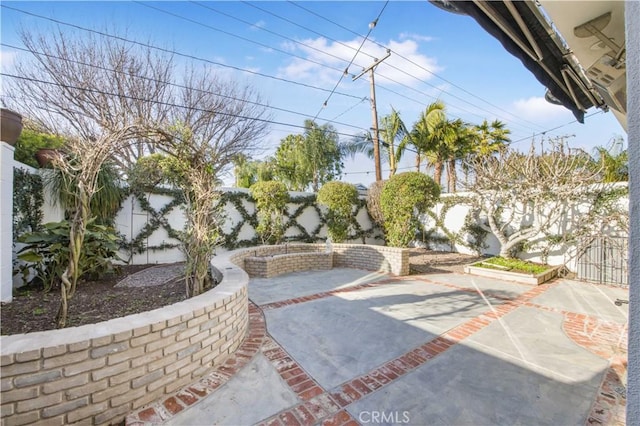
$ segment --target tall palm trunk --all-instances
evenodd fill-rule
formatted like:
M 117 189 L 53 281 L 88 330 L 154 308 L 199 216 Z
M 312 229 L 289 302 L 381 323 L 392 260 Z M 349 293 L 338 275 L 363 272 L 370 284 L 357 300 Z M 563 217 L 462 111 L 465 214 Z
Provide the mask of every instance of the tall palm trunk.
M 442 176 L 444 169 L 444 161 L 439 159 L 434 162 L 434 181 L 441 187 Z
M 448 180 L 448 192 L 453 193 L 457 191 L 457 182 L 456 159 L 449 159 L 448 162 L 447 172 Z
M 390 170 L 389 177 L 391 177 L 395 175 L 397 168 L 396 160 L 394 150 L 395 149 L 393 145 L 394 144 L 390 144 L 389 149 L 389 156 Z
M 421 160 L 421 156 L 419 152 L 417 152 L 416 155 L 415 166 L 416 164 L 416 171 L 420 172 Z

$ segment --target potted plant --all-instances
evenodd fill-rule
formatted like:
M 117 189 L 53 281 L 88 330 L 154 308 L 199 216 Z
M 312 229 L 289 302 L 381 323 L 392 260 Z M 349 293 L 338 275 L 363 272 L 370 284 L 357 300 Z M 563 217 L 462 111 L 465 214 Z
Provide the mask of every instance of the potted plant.
M 38 163 L 41 168 L 47 167 L 55 158 L 62 155 L 62 151 L 58 149 L 48 148 L 42 148 L 35 152 L 35 157 Z
M 0 140 L 7 143 L 12 146 L 14 146 L 22 130 L 22 116 L 16 112 L 5 108 L 0 108 Z

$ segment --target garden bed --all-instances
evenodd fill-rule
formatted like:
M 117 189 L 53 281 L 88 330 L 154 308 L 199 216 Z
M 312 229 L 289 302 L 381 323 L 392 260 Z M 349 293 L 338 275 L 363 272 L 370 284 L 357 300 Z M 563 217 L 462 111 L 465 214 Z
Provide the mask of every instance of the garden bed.
M 538 264 L 519 260 L 504 259 L 498 257 L 494 258 L 486 259 L 471 264 L 464 267 L 464 272 L 469 274 L 533 285 L 539 285 L 556 277 L 561 266 L 554 266 Z

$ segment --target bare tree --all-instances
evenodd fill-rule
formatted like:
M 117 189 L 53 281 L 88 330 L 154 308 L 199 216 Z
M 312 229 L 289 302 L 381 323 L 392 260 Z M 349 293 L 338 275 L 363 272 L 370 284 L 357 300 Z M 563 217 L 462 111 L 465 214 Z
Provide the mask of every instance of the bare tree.
M 545 152 L 537 154 L 532 144 L 530 152 L 525 154 L 512 150 L 506 150 L 497 157 L 474 158 L 468 165 L 475 179 L 468 189 L 476 194 L 477 208 L 486 214 L 487 227 L 496 237 L 500 243 L 500 257 L 515 257 L 522 245 L 530 242 L 539 235 L 553 235 L 566 236 L 572 231 L 567 228 L 575 217 L 585 214 L 585 210 L 577 211 L 575 206 L 581 205 L 587 210 L 591 208 L 590 200 L 594 197 L 594 186 L 599 180 L 599 173 L 588 164 L 588 155 L 582 152 L 573 152 L 561 140 Z
M 90 202 L 100 188 L 96 185 L 98 174 L 104 162 L 115 157 L 123 164 L 134 143 L 146 135 L 144 131 L 150 121 L 156 122 L 166 117 L 167 109 L 157 100 L 166 99 L 170 94 L 163 79 L 171 74 L 171 58 L 155 55 L 148 51 L 134 49 L 112 39 L 78 36 L 62 33 L 35 35 L 29 32 L 22 32 L 21 39 L 32 56 L 19 61 L 9 81 L 8 92 L 11 98 L 21 100 L 14 107 L 49 132 L 64 135 L 66 142 L 63 153 L 53 159 L 54 166 L 60 169 L 73 192 L 70 219 L 70 261 L 61 278 L 61 304 L 57 318 L 57 325 L 62 328 L 66 324 L 68 300 L 75 292 L 80 273 L 79 264 L 87 224 L 90 219 Z
M 159 54 L 149 48 L 137 48 L 112 38 L 59 32 L 50 34 L 39 34 L 23 31 L 20 36 L 31 57 L 23 59 L 16 64 L 14 75 L 9 81 L 8 94 L 19 101 L 14 107 L 52 133 L 87 141 L 98 140 L 100 134 L 110 131 L 118 131 L 133 124 L 139 128 L 140 123 L 165 121 L 172 98 L 170 81 L 174 70 L 172 56 Z M 138 132 L 110 147 L 110 157 L 121 170 L 127 170 L 140 157 L 155 150 L 144 133 Z
M 222 240 L 219 230 L 223 218 L 216 207 L 219 198 L 218 185 L 220 175 L 231 167 L 238 155 L 250 153 L 260 148 L 260 139 L 266 129 L 268 119 L 265 106 L 260 106 L 259 97 L 252 88 L 221 79 L 204 69 L 202 72 L 190 71 L 178 96 L 178 105 L 172 108 L 167 126 L 159 122 L 156 130 L 160 147 L 172 156 L 171 171 L 174 182 L 184 190 L 187 206 L 187 223 L 183 241 L 187 262 L 187 295 L 194 296 L 200 294 L 210 285 L 209 264 L 215 248 Z

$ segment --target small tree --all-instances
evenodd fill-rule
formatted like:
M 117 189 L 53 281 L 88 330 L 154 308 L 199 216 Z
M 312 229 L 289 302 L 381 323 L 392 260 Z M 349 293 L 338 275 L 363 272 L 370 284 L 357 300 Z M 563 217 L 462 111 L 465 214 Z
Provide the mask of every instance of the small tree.
M 159 141 L 159 149 L 167 153 L 171 160 L 163 163 L 171 170 L 164 170 L 168 176 L 175 176 L 174 182 L 183 192 L 186 202 L 186 213 L 187 221 L 183 241 L 183 248 L 186 258 L 186 277 L 187 295 L 194 296 L 202 293 L 212 282 L 209 272 L 210 262 L 216 246 L 224 240 L 219 231 L 224 219 L 219 204 L 219 177 L 231 168 L 234 160 L 240 154 L 249 154 L 258 149 L 261 137 L 266 129 L 268 116 L 259 96 L 250 86 L 242 86 L 230 80 L 222 79 L 205 69 L 201 71 L 189 70 L 177 96 L 177 104 L 167 112 L 169 125 L 164 122 L 158 122 L 151 133 Z
M 164 74 L 171 70 L 171 59 L 153 54 L 148 50 L 131 48 L 118 41 L 97 37 L 76 37 L 58 32 L 35 35 L 26 31 L 21 34 L 22 42 L 31 55 L 18 61 L 7 85 L 8 98 L 21 99 L 14 107 L 32 120 L 43 132 L 65 136 L 65 153 L 52 158 L 52 164 L 67 181 L 69 222 L 68 264 L 61 276 L 61 303 L 57 318 L 57 327 L 65 327 L 67 318 L 68 301 L 75 293 L 80 272 L 80 260 L 88 224 L 91 218 L 91 203 L 100 189 L 99 176 L 104 164 L 109 160 L 121 158 L 133 142 L 140 139 L 145 122 L 162 114 L 153 100 L 160 99 L 166 88 Z
M 261 181 L 253 185 L 250 189 L 251 196 L 255 199 L 258 221 L 258 226 L 256 230 L 261 239 L 263 244 L 275 244 L 280 243 L 284 235 L 284 227 L 283 216 L 284 210 L 289 199 L 289 194 L 286 187 L 282 182 L 272 181 Z
M 336 130 L 330 125 L 319 126 L 311 120 L 306 120 L 304 124 L 305 128 L 304 135 L 289 135 L 283 139 L 275 154 L 274 161 L 274 177 L 286 183 L 290 190 L 297 190 L 302 191 L 311 186 L 312 191 L 317 192 L 320 186 L 325 183 L 339 177 L 343 166 L 342 161 L 343 154 Z
M 420 226 L 418 215 L 435 204 L 440 194 L 439 186 L 429 177 L 419 172 L 405 172 L 391 177 L 384 185 L 380 200 L 384 221 L 384 227 L 388 246 L 407 247 L 414 240 Z
M 552 145 L 550 150 L 537 154 L 533 146 L 528 153 L 524 154 L 511 149 L 505 151 L 498 157 L 476 158 L 470 161 L 469 167 L 476 181 L 468 188 L 476 194 L 476 207 L 486 213 L 487 227 L 496 237 L 500 244 L 500 256 L 509 258 L 517 256 L 524 244 L 530 243 L 537 235 L 568 235 L 569 230 L 560 228 L 572 214 L 581 214 L 571 210 L 589 199 L 593 191 L 593 185 L 599 181 L 599 171 L 594 171 L 587 154 L 569 149 L 562 140 Z
M 317 199 L 318 203 L 327 207 L 327 212 L 326 217 L 329 236 L 333 242 L 339 243 L 343 242 L 348 238 L 349 230 L 353 221 L 353 215 L 354 207 L 358 201 L 358 192 L 355 186 L 344 182 L 335 181 L 327 183 L 320 188 Z

